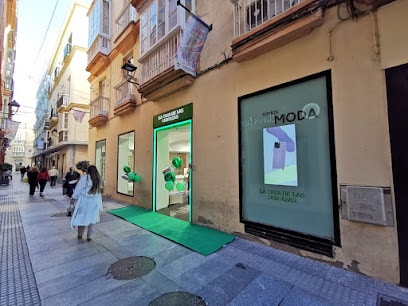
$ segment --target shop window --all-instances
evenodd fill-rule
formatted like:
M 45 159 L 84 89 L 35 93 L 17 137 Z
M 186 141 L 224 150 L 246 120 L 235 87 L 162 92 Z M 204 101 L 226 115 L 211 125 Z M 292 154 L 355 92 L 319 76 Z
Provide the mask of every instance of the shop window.
M 122 134 L 118 136 L 118 161 L 117 170 L 118 168 L 117 175 L 117 192 L 123 194 L 133 196 L 134 194 L 133 182 L 127 180 L 122 177 L 124 173 L 122 169 L 125 166 L 129 166 L 133 171 L 134 167 L 134 161 L 135 157 L 134 150 L 134 132 L 130 132 L 128 133 Z
M 246 224 L 247 231 L 261 236 L 265 235 L 302 248 L 313 249 L 320 253 L 331 256 L 332 246 L 339 243 L 336 181 L 333 136 L 330 90 L 330 73 L 325 72 L 291 83 L 248 95 L 239 99 L 240 141 L 240 183 L 241 221 Z
M 103 179 L 105 178 L 105 170 L 106 150 L 106 140 L 101 140 L 96 142 L 95 151 L 95 165 Z

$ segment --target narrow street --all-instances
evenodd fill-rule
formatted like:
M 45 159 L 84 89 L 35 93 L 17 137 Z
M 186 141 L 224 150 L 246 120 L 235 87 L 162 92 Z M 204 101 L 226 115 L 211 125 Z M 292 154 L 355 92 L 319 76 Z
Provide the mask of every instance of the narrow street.
M 1 278 L 0 305 L 203 305 L 364 305 L 381 306 L 396 305 L 401 306 L 408 305 L 408 289 L 353 273 L 322 263 L 239 238 L 228 244 L 220 250 L 208 256 L 201 255 L 105 212 L 101 216 L 101 222 L 95 226 L 94 241 L 77 240 L 75 231 L 70 228 L 66 210 L 69 201 L 62 194 L 60 185 L 53 189 L 47 185 L 44 198 L 40 198 L 37 191 L 33 198 L 28 196 L 28 185 L 21 182 L 17 173 L 9 186 L 0 186 L 1 254 Z M 108 272 L 114 263 L 125 260 L 133 266 L 122 266 L 129 279 L 117 279 L 117 275 Z M 104 210 L 124 207 L 121 203 L 104 200 Z M 131 261 L 135 259 L 141 260 L 136 268 Z M 146 268 L 153 260 L 154 264 L 150 271 Z M 131 271 L 136 272 L 137 278 L 132 278 Z

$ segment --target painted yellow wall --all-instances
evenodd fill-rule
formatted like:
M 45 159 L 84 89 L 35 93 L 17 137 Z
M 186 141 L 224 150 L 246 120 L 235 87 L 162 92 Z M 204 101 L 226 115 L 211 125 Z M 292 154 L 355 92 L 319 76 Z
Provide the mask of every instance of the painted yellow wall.
M 105 194 L 115 199 L 140 206 L 152 208 L 152 120 L 153 116 L 192 102 L 193 108 L 193 222 L 202 224 L 229 232 L 244 232 L 243 226 L 239 221 L 238 97 L 326 70 L 331 70 L 334 117 L 335 151 L 338 184 L 389 187 L 393 186 L 391 167 L 390 144 L 388 132 L 387 106 L 384 68 L 408 62 L 406 34 L 403 29 L 408 29 L 408 21 L 403 12 L 408 12 L 408 1 L 400 0 L 378 9 L 378 26 L 374 15 L 367 14 L 355 20 L 339 21 L 335 7 L 325 12 L 324 24 L 307 36 L 246 62 L 238 63 L 232 61 L 199 77 L 191 87 L 156 101 L 148 101 L 137 107 L 133 113 L 122 117 L 111 118 L 105 126 L 90 129 L 89 159 L 94 160 L 95 141 L 103 139 L 107 140 Z M 372 225 L 344 220 L 340 220 L 341 247 L 336 248 L 333 259 L 303 251 L 303 255 L 341 263 L 344 268 L 353 269 L 373 277 L 397 283 L 399 279 L 397 228 Z M 213 26 L 203 51 L 200 64 L 202 71 L 224 59 L 224 55 L 230 56 L 230 46 L 232 39 L 232 4 L 228 1 L 218 2 L 198 1 L 197 14 Z M 141 175 L 143 181 L 135 184 L 135 198 L 116 194 L 117 158 L 117 135 L 135 129 L 135 171 Z M 121 59 L 120 55 L 111 65 L 117 69 Z M 378 29 L 378 41 L 374 40 L 376 25 Z M 111 94 L 112 105 L 115 94 Z M 375 46 L 376 41 L 379 45 L 378 51 Z M 133 50 L 137 54 L 138 46 Z M 111 80 L 111 86 L 117 83 Z

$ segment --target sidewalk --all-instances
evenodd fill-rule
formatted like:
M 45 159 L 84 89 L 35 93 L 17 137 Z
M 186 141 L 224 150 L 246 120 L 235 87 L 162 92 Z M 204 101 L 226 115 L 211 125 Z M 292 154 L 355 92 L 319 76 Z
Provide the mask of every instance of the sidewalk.
M 37 191 L 33 198 L 28 196 L 28 185 L 18 180 L 19 175 L 13 175 L 14 180 L 7 186 L 0 186 L 0 244 L 2 250 L 0 256 L 0 305 L 150 305 L 154 306 L 165 305 L 243 305 L 247 306 L 264 305 L 346 305 L 401 306 L 408 305 L 408 289 L 370 278 L 312 260 L 239 238 L 209 256 L 201 255 L 105 212 L 101 213 L 101 222 L 94 227 L 94 241 L 77 240 L 75 231 L 70 228 L 66 211 L 69 201 L 62 194 L 62 188 L 60 184 L 54 189 L 47 185 L 42 199 Z M 104 200 L 104 210 L 126 206 L 109 200 Z M 131 279 L 135 274 L 140 277 Z M 120 280 L 121 276 L 129 279 Z

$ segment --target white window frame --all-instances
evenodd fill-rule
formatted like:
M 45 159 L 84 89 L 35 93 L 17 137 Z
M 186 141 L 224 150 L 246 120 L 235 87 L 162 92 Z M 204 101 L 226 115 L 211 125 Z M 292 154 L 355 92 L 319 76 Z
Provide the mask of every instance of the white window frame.
M 140 16 L 140 51 L 141 57 L 153 49 L 163 40 L 176 29 L 180 27 L 184 28 L 189 13 L 182 7 L 177 5 L 177 0 L 153 0 L 143 13 Z M 188 8 L 193 13 L 195 13 L 195 0 L 181 0 L 181 4 Z M 174 21 L 170 20 L 170 14 L 175 12 L 174 11 L 170 12 L 170 3 L 175 4 L 175 11 L 176 17 L 175 24 L 170 27 L 170 21 L 174 22 Z M 162 14 L 160 10 L 164 11 L 164 20 L 160 18 Z M 162 32 L 164 27 L 164 33 Z
M 99 34 L 107 39 L 110 39 L 111 34 L 112 30 L 111 24 L 112 14 L 112 5 L 111 0 L 96 0 L 94 6 L 90 10 L 88 17 L 88 47 L 92 46 L 93 42 L 98 38 Z M 104 7 L 105 2 L 108 6 L 107 11 Z M 107 16 L 109 20 L 105 21 L 104 18 Z

